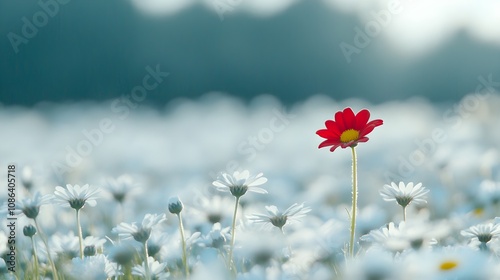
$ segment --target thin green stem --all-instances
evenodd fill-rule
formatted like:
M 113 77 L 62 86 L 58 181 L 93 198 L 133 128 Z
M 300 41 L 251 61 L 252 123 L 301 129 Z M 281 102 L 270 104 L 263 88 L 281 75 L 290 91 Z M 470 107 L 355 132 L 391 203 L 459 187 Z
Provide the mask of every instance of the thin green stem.
M 124 275 L 125 273 L 124 277 L 126 276 L 125 280 L 126 279 L 129 280 L 133 280 L 131 264 L 129 263 L 125 265 L 123 271 L 124 269 Z
M 81 259 L 85 258 L 84 257 L 83 246 L 83 241 L 82 230 L 80 220 L 80 211 L 81 210 L 77 209 L 76 210 L 77 229 L 79 240 L 79 250 Z
M 284 232 L 283 227 L 281 227 L 279 228 L 282 234 L 288 249 L 289 253 L 289 258 L 293 257 L 292 256 L 292 249 L 290 245 Z
M 183 224 L 181 214 L 182 213 L 177 214 L 179 222 L 180 233 L 181 235 L 182 248 L 183 254 L 182 258 L 183 264 L 185 268 L 185 272 L 186 278 L 189 278 L 189 267 L 187 261 L 187 260 L 186 241 L 185 236 Z
M 403 207 L 403 219 L 406 223 L 406 207 Z
M 351 218 L 350 237 L 350 241 L 349 252 L 351 257 L 354 257 L 354 245 L 355 235 L 357 207 L 357 198 L 358 194 L 357 187 L 357 159 L 355 147 L 351 147 L 352 151 L 352 203 Z
M 47 256 L 52 269 L 53 278 L 54 280 L 58 280 L 58 276 L 54 261 L 53 262 L 48 244 L 48 243 L 42 230 L 38 223 L 37 218 L 33 219 L 38 233 L 40 234 L 40 238 L 42 239 L 42 243 L 43 242 L 47 252 Z
M 145 265 L 146 279 L 149 280 L 151 279 L 149 264 L 149 258 L 148 254 L 147 241 L 145 241 L 144 244 L 145 261 Z
M 237 273 L 236 271 L 236 267 L 234 264 L 233 257 L 233 253 L 235 238 L 235 231 L 236 221 L 237 211 L 239 203 L 240 197 L 236 197 L 235 206 L 233 216 L 231 232 L 231 238 L 229 256 L 229 264 L 233 269 L 235 274 Z
M 38 261 L 37 252 L 33 236 L 30 237 L 33 249 L 34 263 L 34 275 L 35 275 L 34 279 L 39 279 Z

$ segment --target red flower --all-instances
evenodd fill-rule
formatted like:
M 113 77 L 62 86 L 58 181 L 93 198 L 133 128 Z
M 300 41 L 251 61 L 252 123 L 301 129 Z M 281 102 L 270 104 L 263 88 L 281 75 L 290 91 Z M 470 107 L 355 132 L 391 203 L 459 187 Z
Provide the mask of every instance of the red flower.
M 321 143 L 318 148 L 332 146 L 329 151 L 333 152 L 339 146 L 343 148 L 354 147 L 360 142 L 366 142 L 370 139 L 367 136 L 374 128 L 383 124 L 383 120 L 378 119 L 368 122 L 371 113 L 368 110 L 364 109 L 355 115 L 354 114 L 351 108 L 346 108 L 342 111 L 340 111 L 335 114 L 334 120 L 329 120 L 325 121 L 326 129 L 317 130 L 316 134 L 323 138 L 327 139 Z

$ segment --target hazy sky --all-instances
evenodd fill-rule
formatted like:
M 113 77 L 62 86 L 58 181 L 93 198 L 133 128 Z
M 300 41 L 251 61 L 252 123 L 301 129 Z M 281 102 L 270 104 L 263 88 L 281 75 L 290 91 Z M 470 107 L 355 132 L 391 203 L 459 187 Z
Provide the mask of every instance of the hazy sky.
M 163 104 L 176 97 L 196 97 L 211 91 L 220 91 L 248 99 L 263 93 L 274 94 L 286 103 L 303 100 L 314 94 L 322 93 L 340 99 L 359 97 L 378 102 L 420 95 L 435 101 L 455 100 L 475 90 L 479 84 L 478 77 L 491 75 L 493 81 L 500 81 L 500 4 L 496 1 L 438 1 L 359 1 L 333 0 L 317 1 L 265 0 L 165 1 L 161 0 L 99 1 L 44 0 L 39 2 L 2 1 L 0 8 L 0 103 L 31 105 L 41 101 L 113 100 L 147 87 L 145 103 Z M 165 73 L 161 79 L 148 80 L 146 87 L 144 81 L 151 72 Z

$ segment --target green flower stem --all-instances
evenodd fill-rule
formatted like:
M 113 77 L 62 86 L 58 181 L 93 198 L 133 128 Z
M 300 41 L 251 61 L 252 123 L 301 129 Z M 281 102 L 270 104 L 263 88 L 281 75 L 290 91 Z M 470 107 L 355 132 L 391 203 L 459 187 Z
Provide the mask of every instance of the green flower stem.
M 41 228 L 38 223 L 37 218 L 33 219 L 38 233 L 40 234 L 40 238 L 42 239 L 42 243 L 43 242 L 47 252 L 47 256 L 52 269 L 53 278 L 54 280 L 58 280 L 58 276 L 56 268 L 51 256 L 50 251 L 47 240 L 46 239 Z
M 289 256 L 291 259 L 292 255 L 292 249 L 290 243 L 288 241 L 283 229 L 283 227 L 280 227 L 280 230 L 287 246 L 287 248 L 289 252 Z
M 39 279 L 38 261 L 37 252 L 33 236 L 30 237 L 33 249 L 34 263 L 34 279 Z
M 132 268 L 130 263 L 127 264 L 123 267 L 124 275 L 125 278 L 123 279 L 132 280 L 133 280 L 132 272 Z
M 77 209 L 76 210 L 77 229 L 79 240 L 79 250 L 81 259 L 85 258 L 84 257 L 83 246 L 83 241 L 82 230 L 80 220 L 80 211 L 81 210 Z
M 406 207 L 403 207 L 403 218 L 406 223 Z
M 357 205 L 357 198 L 358 194 L 357 187 L 357 159 L 355 147 L 351 147 L 352 151 L 352 204 L 351 217 L 350 236 L 350 240 L 349 253 L 351 257 L 354 257 L 354 244 L 356 223 Z
M 149 264 L 149 262 L 148 257 L 149 257 L 147 245 L 147 241 L 145 241 L 144 244 L 145 261 L 145 265 L 146 279 L 149 280 L 151 279 Z
M 186 241 L 185 236 L 182 219 L 181 214 L 182 213 L 177 214 L 179 222 L 180 233 L 181 235 L 182 248 L 183 254 L 182 258 L 183 264 L 185 268 L 185 272 L 186 278 L 189 278 L 189 267 L 187 261 L 187 260 Z
M 229 257 L 228 259 L 230 267 L 235 271 L 233 271 L 236 275 L 236 267 L 234 264 L 233 257 L 233 253 L 235 237 L 235 231 L 236 221 L 237 211 L 239 203 L 240 197 L 236 197 L 235 205 L 232 223 L 231 234 L 231 239 L 230 246 Z

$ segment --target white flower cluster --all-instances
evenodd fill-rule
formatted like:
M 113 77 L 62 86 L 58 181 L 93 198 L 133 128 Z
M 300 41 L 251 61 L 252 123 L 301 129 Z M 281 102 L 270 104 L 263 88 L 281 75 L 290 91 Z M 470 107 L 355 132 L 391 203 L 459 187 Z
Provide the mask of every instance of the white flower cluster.
M 313 132 L 331 117 L 332 108 L 342 108 L 346 105 L 323 97 L 316 97 L 294 107 L 289 113 L 279 109 L 279 117 L 273 110 L 281 105 L 267 96 L 252 101 L 249 107 L 234 99 L 206 97 L 205 102 L 182 102 L 160 114 L 145 107 L 132 113 L 111 134 L 103 134 L 103 141 L 89 155 L 77 154 L 82 128 L 89 130 L 109 113 L 105 105 L 47 105 L 50 109 L 1 108 L 0 128 L 13 133 L 0 148 L 3 160 L 17 163 L 16 215 L 18 224 L 16 243 L 18 270 L 9 272 L 8 259 L 0 259 L 0 278 L 34 279 L 42 277 L 56 279 L 185 279 L 265 279 L 500 279 L 500 219 L 500 177 L 499 142 L 500 98 L 491 94 L 487 102 L 453 108 L 440 107 L 418 100 L 370 106 L 370 110 L 385 121 L 368 142 L 358 147 L 358 188 L 359 194 L 354 257 L 347 256 L 350 233 L 350 217 L 346 212 L 351 202 L 351 160 L 348 153 L 321 151 L 317 149 L 319 139 Z M 8 252 L 9 230 L 0 228 L 0 252 L 4 257 Z M 354 108 L 367 107 L 364 101 L 350 100 L 348 105 Z M 0 215 L 5 222 L 10 214 L 5 203 Z M 0 201 L 7 202 L 6 192 L 1 192 Z M 243 168 L 262 172 L 251 173 Z

